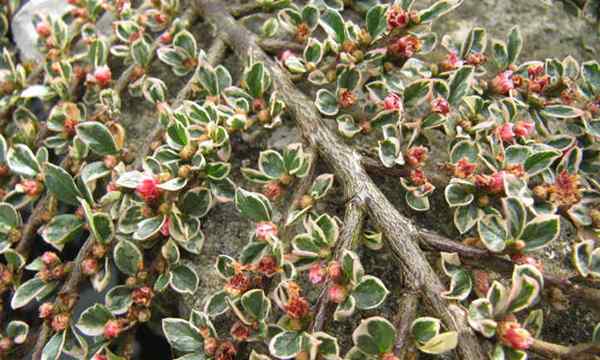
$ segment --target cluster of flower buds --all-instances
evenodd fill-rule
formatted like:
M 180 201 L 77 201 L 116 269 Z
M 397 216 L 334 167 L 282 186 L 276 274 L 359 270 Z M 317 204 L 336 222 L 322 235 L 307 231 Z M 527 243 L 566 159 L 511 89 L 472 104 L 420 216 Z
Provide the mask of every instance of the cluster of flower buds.
M 95 241 L 89 254 L 81 263 L 81 270 L 84 275 L 89 276 L 93 276 L 98 272 L 99 268 L 100 261 L 105 257 L 108 250 L 106 246 Z
M 505 171 L 499 171 L 489 175 L 475 175 L 475 183 L 476 187 L 482 190 L 491 194 L 499 194 L 504 192 L 504 181 Z
M 517 350 L 526 350 L 532 345 L 534 340 L 532 335 L 525 329 L 519 323 L 514 316 L 510 316 L 498 323 L 497 334 L 499 339 L 504 345 Z
M 71 264 L 63 264 L 59 257 L 54 252 L 48 251 L 44 253 L 40 258 L 43 265 L 42 269 L 37 272 L 36 276 L 44 282 L 48 282 L 54 280 L 60 280 L 64 278 L 71 269 Z
M 403 59 L 408 59 L 414 56 L 421 48 L 422 44 L 420 39 L 413 35 L 408 35 L 401 37 L 394 40 L 388 45 L 388 53 L 396 57 Z

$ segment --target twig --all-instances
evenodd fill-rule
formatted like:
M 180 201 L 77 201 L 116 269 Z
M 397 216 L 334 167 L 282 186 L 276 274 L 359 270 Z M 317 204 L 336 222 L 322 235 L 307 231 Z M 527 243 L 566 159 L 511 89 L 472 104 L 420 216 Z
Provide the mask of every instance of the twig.
M 557 359 L 580 360 L 596 360 L 600 354 L 600 344 L 592 343 L 581 344 L 570 346 L 566 346 L 543 341 L 536 338 L 528 351 L 547 359 Z
M 410 341 L 410 328 L 416 317 L 418 302 L 418 296 L 415 292 L 409 291 L 402 296 L 399 304 L 397 317 L 394 323 L 396 330 L 396 340 L 394 348 L 394 352 L 399 359 L 404 359 L 412 349 L 412 345 Z
M 354 198 L 349 201 L 346 207 L 343 226 L 334 252 L 333 259 L 339 261 L 344 251 L 348 249 L 352 249 L 357 243 L 361 235 L 366 214 L 364 207 L 365 204 L 358 198 Z M 334 309 L 334 304 L 329 301 L 328 295 L 328 291 L 331 281 L 327 280 L 318 298 L 312 327 L 312 331 L 314 332 L 323 330 Z
M 507 259 L 498 256 L 486 250 L 462 244 L 427 230 L 420 230 L 421 246 L 427 250 L 431 250 L 458 253 L 463 263 L 474 268 L 490 270 L 504 274 L 511 275 L 515 264 Z M 600 308 L 600 289 L 591 288 L 572 283 L 568 278 L 563 277 L 544 271 L 543 273 L 545 285 L 558 288 L 571 298 L 580 299 L 599 310 Z
M 298 53 L 302 53 L 306 45 L 295 42 L 283 40 L 273 39 L 260 39 L 257 43 L 264 51 L 272 55 L 279 55 L 279 53 L 285 50 L 290 50 Z
M 280 94 L 291 114 L 295 119 L 305 138 L 318 149 L 323 159 L 330 165 L 349 198 L 364 201 L 371 219 L 382 231 L 402 270 L 423 295 L 424 301 L 445 323 L 449 329 L 458 331 L 460 335 L 458 351 L 462 358 L 468 360 L 479 360 L 486 357 L 473 331 L 469 328 L 458 328 L 456 321 L 448 309 L 448 302 L 440 296 L 444 287 L 418 246 L 419 233 L 414 225 L 397 211 L 369 177 L 360 163 L 361 155 L 340 140 L 325 124 L 313 101 L 295 87 L 284 71 L 257 45 L 256 35 L 241 26 L 227 12 L 221 3 L 209 0 L 196 0 L 205 18 L 215 26 L 219 34 L 232 48 L 241 59 L 250 56 L 265 63 L 265 67 L 272 74 L 274 90 Z

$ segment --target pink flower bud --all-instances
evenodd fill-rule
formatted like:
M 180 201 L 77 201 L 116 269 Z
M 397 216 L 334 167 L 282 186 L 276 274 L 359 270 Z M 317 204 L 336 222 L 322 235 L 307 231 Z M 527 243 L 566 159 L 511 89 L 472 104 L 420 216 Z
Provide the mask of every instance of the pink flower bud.
M 519 350 L 526 350 L 532 345 L 534 340 L 532 336 L 526 329 L 522 328 L 518 322 L 514 321 L 504 321 L 499 324 L 498 329 L 498 335 L 501 342 L 505 345 L 514 349 Z
M 47 267 L 57 264 L 60 260 L 56 254 L 56 253 L 49 251 L 43 253 L 41 257 L 41 260 Z
M 64 330 L 68 327 L 69 323 L 69 315 L 65 313 L 55 315 L 52 319 L 51 325 L 52 329 L 56 332 L 59 332 Z
M 286 50 L 282 52 L 279 58 L 281 62 L 285 63 L 289 58 L 295 56 L 295 55 L 292 51 L 288 50 Z
M 508 95 L 509 91 L 514 89 L 514 84 L 512 78 L 513 71 L 505 71 L 498 74 L 492 81 L 491 85 L 493 90 L 497 93 L 503 95 Z
M 268 240 L 272 237 L 277 236 L 278 230 L 276 225 L 272 222 L 266 221 L 261 222 L 257 223 L 256 228 L 256 235 L 257 239 L 262 240 Z
M 52 315 L 54 307 L 52 303 L 46 302 L 41 305 L 40 306 L 38 310 L 39 310 L 39 318 L 45 319 L 50 317 Z
M 387 21 L 388 29 L 391 30 L 398 28 L 403 28 L 407 26 L 410 20 L 410 13 L 397 5 L 390 8 L 387 15 Z
M 36 32 L 40 37 L 45 38 L 49 37 L 51 34 L 51 30 L 49 24 L 44 21 L 41 21 L 37 23 L 35 28 Z
M 81 264 L 81 269 L 83 274 L 89 276 L 91 276 L 97 273 L 98 269 L 98 263 L 96 259 L 92 258 L 86 258 Z
M 116 320 L 109 320 L 105 325 L 103 334 L 106 339 L 113 339 L 119 336 L 122 330 L 121 324 Z
M 428 154 L 428 150 L 426 147 L 422 146 L 414 146 L 410 148 L 409 148 L 407 152 L 407 163 L 411 166 L 418 166 L 420 165 L 427 160 Z
M 501 172 L 497 172 L 492 175 L 489 184 L 489 191 L 493 193 L 499 193 L 503 191 L 504 189 L 504 171 L 499 171 Z
M 476 163 L 472 163 L 465 158 L 463 158 L 459 160 L 455 166 L 454 171 L 454 175 L 460 178 L 466 178 L 472 175 L 476 169 L 477 168 L 477 164 Z
M 407 35 L 403 37 L 396 40 L 389 45 L 388 49 L 390 53 L 398 57 L 407 59 L 413 56 L 417 52 L 421 49 L 421 44 L 420 40 L 416 37 L 412 35 Z
M 312 284 L 319 284 L 323 282 L 325 280 L 326 274 L 325 270 L 320 263 L 316 263 L 310 267 L 308 275 L 309 279 Z
M 508 122 L 506 123 L 505 123 L 501 126 L 497 128 L 497 133 L 501 140 L 505 142 L 511 142 L 513 141 L 515 136 L 515 132 L 513 130 L 514 125 L 512 123 Z
M 514 127 L 514 133 L 517 137 L 521 138 L 525 138 L 531 135 L 533 132 L 535 125 L 531 122 L 519 121 Z
M 171 222 L 169 217 L 167 217 L 167 218 L 161 227 L 160 231 L 162 235 L 166 237 L 170 236 L 170 222 Z
M 334 260 L 329 263 L 328 268 L 328 274 L 331 280 L 338 282 L 342 277 L 343 273 L 341 265 L 338 261 Z
M 263 194 L 268 198 L 271 200 L 275 200 L 281 196 L 282 192 L 282 188 L 280 184 L 276 181 L 272 181 L 267 183 L 263 186 Z
M 394 92 L 390 92 L 384 99 L 384 103 L 383 103 L 385 111 L 386 110 L 398 110 L 402 111 L 403 108 L 402 99 L 398 94 Z
M 337 304 L 340 304 L 345 301 L 346 298 L 348 293 L 347 289 L 342 285 L 340 284 L 333 284 L 328 290 L 328 296 L 330 301 Z
M 450 106 L 448 102 L 445 98 L 441 97 L 439 97 L 431 101 L 431 104 L 432 112 L 437 113 L 444 115 L 448 114 L 450 111 Z

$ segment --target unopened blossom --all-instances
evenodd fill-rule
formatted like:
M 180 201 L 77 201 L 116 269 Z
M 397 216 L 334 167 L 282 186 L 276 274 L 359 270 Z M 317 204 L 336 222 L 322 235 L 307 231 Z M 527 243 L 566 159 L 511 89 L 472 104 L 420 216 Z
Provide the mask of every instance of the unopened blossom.
M 467 158 L 461 158 L 454 167 L 454 175 L 457 177 L 462 178 L 466 178 L 472 175 L 475 171 L 477 167 L 477 164 L 475 163 L 470 162 Z
M 331 302 L 338 304 L 340 304 L 345 301 L 346 298 L 348 294 L 348 291 L 345 286 L 344 286 L 340 284 L 333 284 L 329 287 L 328 292 L 328 297 Z
M 420 186 L 425 184 L 429 182 L 423 170 L 419 169 L 412 169 L 409 176 L 412 183 L 413 184 L 417 186 Z
M 290 318 L 295 319 L 301 319 L 305 317 L 309 314 L 310 308 L 308 301 L 302 297 L 292 297 L 289 301 L 285 308 L 286 313 Z
M 231 342 L 227 341 L 224 342 L 216 349 L 214 360 L 234 360 L 237 353 L 237 351 L 235 347 Z
M 445 98 L 441 97 L 437 97 L 437 98 L 432 100 L 431 102 L 431 106 L 432 112 L 437 113 L 444 115 L 448 114 L 450 111 L 450 106 L 448 102 Z
M 411 35 L 407 35 L 396 40 L 389 45 L 388 49 L 391 54 L 395 56 L 407 59 L 412 57 L 413 55 L 421 49 L 421 41 L 415 36 Z
M 247 291 L 251 286 L 251 281 L 248 275 L 244 273 L 238 273 L 229 279 L 229 282 L 225 286 L 225 291 L 233 295 L 239 295 Z
M 161 44 L 165 45 L 170 44 L 173 38 L 172 34 L 168 32 L 165 32 L 159 36 L 159 40 Z
M 409 148 L 406 155 L 406 159 L 408 164 L 412 166 L 416 166 L 420 165 L 426 161 L 428 157 L 428 150 L 426 147 L 422 146 L 412 146 L 414 147 Z
M 256 231 L 255 229 L 257 239 L 261 240 L 265 240 L 265 241 L 270 239 L 273 237 L 277 236 L 278 232 L 277 226 L 272 222 L 268 221 L 263 221 L 256 224 Z
M 271 200 L 275 200 L 279 198 L 282 194 L 283 190 L 279 182 L 275 181 L 271 181 L 263 185 L 263 189 L 262 193 L 268 198 Z
M 69 315 L 65 313 L 61 313 L 56 315 L 52 317 L 51 325 L 52 329 L 56 332 L 59 332 L 64 330 L 68 327 L 69 323 Z
M 518 350 L 526 350 L 532 345 L 534 340 L 532 335 L 516 321 L 504 321 L 499 323 L 497 331 L 499 340 L 505 345 L 511 348 Z
M 97 68 L 94 72 L 94 77 L 95 81 L 100 87 L 104 88 L 109 86 L 111 81 L 112 81 L 112 73 L 109 67 L 105 65 Z
M 515 135 L 520 138 L 526 138 L 530 136 L 533 132 L 535 127 L 534 123 L 525 121 L 518 121 L 515 125 L 513 129 Z
M 350 90 L 345 88 L 341 88 L 339 91 L 338 100 L 339 105 L 343 108 L 351 107 L 351 106 L 355 104 L 357 100 L 357 96 Z
M 327 269 L 330 279 L 334 281 L 337 281 L 341 280 L 343 273 L 341 265 L 339 261 L 333 260 L 328 264 L 328 269 Z
M 165 237 L 171 236 L 170 235 L 170 226 L 171 222 L 170 217 L 167 217 L 165 221 L 163 223 L 160 230 L 161 234 Z
M 132 293 L 132 299 L 133 303 L 146 307 L 148 307 L 150 304 L 154 294 L 153 295 L 153 290 L 149 287 L 148 286 L 145 286 L 134 289 Z
M 215 354 L 218 346 L 218 344 L 217 340 L 213 337 L 205 337 L 204 340 L 203 345 L 203 349 L 206 354 L 211 355 Z
M 136 188 L 136 193 L 146 202 L 154 202 L 160 197 L 161 193 L 160 189 L 158 187 L 159 181 L 153 177 L 149 176 L 144 178 Z
M 247 340 L 251 333 L 249 327 L 244 324 L 240 321 L 236 321 L 230 330 L 230 333 L 235 340 L 239 342 L 242 342 Z
M 534 79 L 538 77 L 544 73 L 544 68 L 543 66 L 539 64 L 534 64 L 536 65 L 530 65 L 527 70 L 528 72 L 528 76 L 530 79 Z
M 27 195 L 33 197 L 38 196 L 43 190 L 43 185 L 39 182 L 35 180 L 31 180 L 27 179 L 22 181 L 19 185 L 22 191 L 23 192 Z
M 295 57 L 295 54 L 290 50 L 285 50 L 280 54 L 279 59 L 282 63 L 285 63 L 289 58 L 294 57 Z
M 318 284 L 323 283 L 327 275 L 326 269 L 319 263 L 314 263 L 310 268 L 308 272 L 308 276 L 309 280 L 312 284 Z
M 509 122 L 506 122 L 496 129 L 499 138 L 504 142 L 510 142 L 514 141 L 515 133 L 513 129 L 515 125 Z
M 97 273 L 98 269 L 98 263 L 96 259 L 92 258 L 88 258 L 81 262 L 81 269 L 83 274 L 89 276 L 91 276 Z
M 41 261 L 48 267 L 50 267 L 58 263 L 60 260 L 56 253 L 49 251 L 45 251 L 41 256 Z
M 39 318 L 45 319 L 50 317 L 51 316 L 52 316 L 54 308 L 53 304 L 48 302 L 46 302 L 41 305 L 40 306 L 38 310 L 39 310 Z
M 401 111 L 403 107 L 402 100 L 401 96 L 398 94 L 394 92 L 390 92 L 384 99 L 383 104 L 385 110 L 399 110 Z
M 479 188 L 491 193 L 495 194 L 500 193 L 504 190 L 504 179 L 505 171 L 500 171 L 490 175 L 475 175 L 475 185 Z
M 557 175 L 554 183 L 548 189 L 549 200 L 558 206 L 566 208 L 580 201 L 582 195 L 581 193 L 579 176 L 570 174 L 568 171 L 564 170 L 559 174 Z
M 117 320 L 109 320 L 105 325 L 103 333 L 104 338 L 109 339 L 113 339 L 119 336 L 123 329 L 121 323 Z
M 381 356 L 381 360 L 399 360 L 398 356 L 397 358 L 393 353 L 386 353 Z
M 398 5 L 394 5 L 388 10 L 387 17 L 387 24 L 388 30 L 391 30 L 399 28 L 403 28 L 407 26 L 410 20 L 410 13 Z
M 466 63 L 469 65 L 478 66 L 485 64 L 487 61 L 487 57 L 485 54 L 481 53 L 472 53 L 468 55 L 466 59 Z
M 45 38 L 49 37 L 51 34 L 51 30 L 50 26 L 47 22 L 43 21 L 41 21 L 36 24 L 35 29 L 35 30 L 39 37 Z
M 442 62 L 441 65 L 442 70 L 447 71 L 455 70 L 463 65 L 463 61 L 459 58 L 457 52 L 453 51 L 452 50 Z
M 273 276 L 277 272 L 279 268 L 275 258 L 272 256 L 263 256 L 257 265 L 257 271 L 265 275 L 265 276 L 269 277 Z
M 497 93 L 503 95 L 508 95 L 509 91 L 514 89 L 515 86 L 512 79 L 513 72 L 509 70 L 500 73 L 492 80 L 491 85 L 492 89 Z

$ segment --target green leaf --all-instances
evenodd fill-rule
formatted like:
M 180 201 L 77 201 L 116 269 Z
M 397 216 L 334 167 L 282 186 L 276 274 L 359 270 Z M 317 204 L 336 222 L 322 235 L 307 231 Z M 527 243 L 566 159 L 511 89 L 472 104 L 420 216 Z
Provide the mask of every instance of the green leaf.
M 109 320 L 113 319 L 113 315 L 104 305 L 100 304 L 95 304 L 88 308 L 81 314 L 76 326 L 82 333 L 88 336 L 98 336 L 102 334 L 104 330 L 105 325 Z
M 594 92 L 598 92 L 600 89 L 600 64 L 596 61 L 583 62 L 581 71 L 583 78 L 586 82 L 592 89 Z
M 466 300 L 471 292 L 472 288 L 472 281 L 471 277 L 467 271 L 459 270 L 453 274 L 451 278 L 450 289 L 442 293 L 442 297 L 448 299 L 462 301 Z
M 508 37 L 507 51 L 508 59 L 508 64 L 515 64 L 522 49 L 523 43 L 523 39 L 518 26 L 514 26 L 510 31 Z
M 29 330 L 29 325 L 23 321 L 13 320 L 8 323 L 6 330 L 6 335 L 11 338 L 15 344 L 23 344 L 28 336 Z
M 183 196 L 182 203 L 180 207 L 182 212 L 186 215 L 199 218 L 205 216 L 211 208 L 213 204 L 213 199 L 211 191 L 209 189 L 200 187 L 189 190 Z
M 130 241 L 126 240 L 120 240 L 116 245 L 113 251 L 113 257 L 115 264 L 119 270 L 125 274 L 133 276 L 141 269 L 143 262 L 143 257 L 141 252 L 137 246 Z
M 364 353 L 370 355 L 377 355 L 387 353 L 391 351 L 393 347 L 396 335 L 395 327 L 387 320 L 381 317 L 372 317 L 362 321 L 354 331 L 352 336 L 354 344 Z
M 303 337 L 301 333 L 289 331 L 285 331 L 280 333 L 273 337 L 269 343 L 269 350 L 272 355 L 280 359 L 289 359 L 294 357 L 302 351 L 302 347 Z
M 536 300 L 541 290 L 540 284 L 533 278 L 526 275 L 522 275 L 517 278 L 516 282 L 513 276 L 513 286 L 509 298 L 509 303 L 507 311 L 510 313 L 516 313 L 532 305 Z
M 271 304 L 269 300 L 265 295 L 263 289 L 254 289 L 244 293 L 241 298 L 241 303 L 244 309 L 246 314 L 250 315 L 252 319 L 257 321 L 261 321 L 265 320 L 268 316 L 270 311 Z
M 114 155 L 118 153 L 118 149 L 115 140 L 107 127 L 101 123 L 93 121 L 88 121 L 81 123 L 76 127 L 77 135 L 85 144 L 89 146 L 91 150 L 101 156 L 110 155 Z
M 171 269 L 171 277 L 170 282 L 172 289 L 180 293 L 194 294 L 197 289 L 199 283 L 199 279 L 196 273 L 192 269 L 187 266 L 183 265 L 177 265 Z
M 409 84 L 404 90 L 403 94 L 403 98 L 404 106 L 408 108 L 413 107 L 426 100 L 426 96 L 430 90 L 431 83 L 426 80 L 418 80 Z
M 219 291 L 209 297 L 205 304 L 204 311 L 206 313 L 211 317 L 215 317 L 227 311 L 229 307 L 226 300 L 228 296 L 225 291 Z
M 51 244 L 60 251 L 65 244 L 77 238 L 83 231 L 84 222 L 75 215 L 67 214 L 62 214 L 54 217 L 51 220 L 41 231 L 41 235 L 45 241 Z
M 286 168 L 283 156 L 279 152 L 272 150 L 267 150 L 260 153 L 258 162 L 259 170 L 273 180 L 278 179 L 286 173 Z
M 470 83 L 472 79 L 474 71 L 474 67 L 470 66 L 463 66 L 453 74 L 449 80 L 449 87 L 450 91 L 448 101 L 450 104 L 457 105 L 463 97 L 469 93 L 470 87 Z
M 26 145 L 22 144 L 17 144 L 8 150 L 7 157 L 7 163 L 13 173 L 28 177 L 34 177 L 41 172 L 41 168 L 36 158 L 30 149 Z
M 339 12 L 333 9 L 327 8 L 322 14 L 320 19 L 320 23 L 323 28 L 327 34 L 331 37 L 339 44 L 343 44 L 346 40 L 348 36 L 345 23 L 343 18 Z
M 579 109 L 570 106 L 564 105 L 550 105 L 545 107 L 540 113 L 544 116 L 547 116 L 562 119 L 575 118 L 583 115 L 583 111 Z
M 235 205 L 242 215 L 256 222 L 266 221 L 270 221 L 272 212 L 271 205 L 268 199 L 261 194 L 250 192 L 238 187 L 235 196 Z
M 525 226 L 527 218 L 527 213 L 524 204 L 517 198 L 511 197 L 503 198 L 502 201 L 503 210 L 507 220 L 507 224 L 512 237 L 516 239 L 520 236 Z
M 509 237 L 508 231 L 506 227 L 506 223 L 499 215 L 485 215 L 478 223 L 478 232 L 481 240 L 488 249 L 493 252 L 502 252 L 506 246 L 506 242 Z
M 331 188 L 333 184 L 334 178 L 334 174 L 321 174 L 314 180 L 312 185 L 309 191 L 309 195 L 315 199 L 319 199 L 324 197 Z
M 450 331 L 438 335 L 433 338 L 427 342 L 418 346 L 419 350 L 426 353 L 431 354 L 440 354 L 445 353 L 452 350 L 457 347 L 458 341 L 458 333 L 455 331 Z
M 475 189 L 474 185 L 469 182 L 461 180 L 456 180 L 452 179 L 454 180 L 445 188 L 445 198 L 447 202 L 450 207 L 460 207 L 468 205 L 473 201 L 474 197 L 473 193 Z
M 379 307 L 385 300 L 389 292 L 383 283 L 379 278 L 369 275 L 365 275 L 361 280 L 351 294 L 356 299 L 356 307 L 362 310 L 367 310 Z
M 258 62 L 253 65 L 249 70 L 246 75 L 246 83 L 249 91 L 251 95 L 255 98 L 262 98 L 263 94 L 266 89 L 265 76 L 265 69 L 263 63 Z
M 63 351 L 65 343 L 66 337 L 66 331 L 62 331 L 53 335 L 48 341 L 44 347 L 42 351 L 41 360 L 58 360 Z
M 46 289 L 46 284 L 37 277 L 34 277 L 29 280 L 21 284 L 16 290 L 11 300 L 11 308 L 16 309 L 20 308 L 26 305 Z
M 173 349 L 183 352 L 191 352 L 204 350 L 204 342 L 199 330 L 187 321 L 176 318 L 166 318 L 162 320 L 162 329 L 167 340 Z
M 45 183 L 49 191 L 54 194 L 58 200 L 62 201 L 68 204 L 78 206 L 79 202 L 77 198 L 82 196 L 82 195 L 76 186 L 72 177 L 68 172 L 61 168 L 50 163 L 47 163 L 46 168 L 46 174 Z
M 557 238 L 560 233 L 560 219 L 558 215 L 542 215 L 529 222 L 525 227 L 521 236 L 520 237 L 526 244 L 524 251 L 532 251 L 544 247 Z
M 468 206 L 463 206 L 457 207 L 454 213 L 454 223 L 458 231 L 462 234 L 464 234 L 472 228 L 477 222 L 480 217 L 481 212 L 479 211 L 478 207 L 473 204 L 469 204 Z
M 366 23 L 367 29 L 372 39 L 375 40 L 386 31 L 387 27 L 386 9 L 387 8 L 380 4 L 370 8 L 366 15 Z
M 441 0 L 436 2 L 428 8 L 423 10 L 418 13 L 421 23 L 422 24 L 429 23 L 443 15 L 449 12 L 458 6 L 464 1 L 461 0 Z
M 159 232 L 166 219 L 166 216 L 162 215 L 146 219 L 145 219 L 139 223 L 137 229 L 132 237 L 136 240 L 144 240 L 148 239 Z
M 334 93 L 326 89 L 321 88 L 317 92 L 316 97 L 315 104 L 319 110 L 323 115 L 329 116 L 333 116 L 337 114 L 339 110 L 338 106 L 338 102 L 337 98 Z
M 182 30 L 174 37 L 172 43 L 175 48 L 183 50 L 188 58 L 195 58 L 198 52 L 195 38 L 190 32 L 186 30 Z
M 408 206 L 412 209 L 416 211 L 422 211 L 420 212 L 426 211 L 430 209 L 430 205 L 428 196 L 418 196 L 412 191 L 407 191 L 405 194 L 405 200 Z

